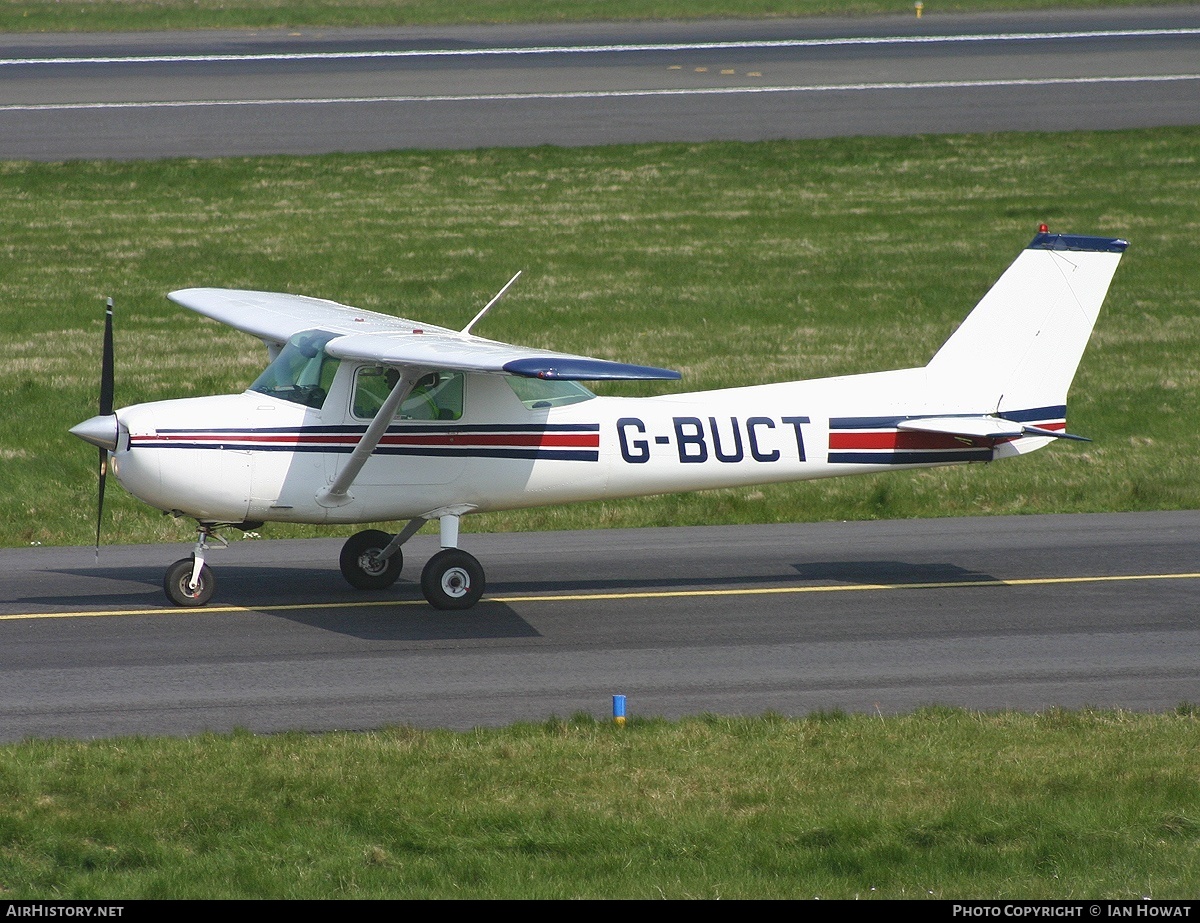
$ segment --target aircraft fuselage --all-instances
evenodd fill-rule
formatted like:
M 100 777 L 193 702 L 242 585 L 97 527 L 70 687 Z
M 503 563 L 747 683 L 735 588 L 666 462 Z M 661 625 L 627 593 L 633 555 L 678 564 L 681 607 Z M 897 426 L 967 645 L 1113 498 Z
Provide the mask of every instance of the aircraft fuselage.
M 1006 452 L 1004 441 L 896 431 L 896 420 L 921 413 L 924 370 L 918 369 L 648 398 L 595 397 L 562 407 L 532 409 L 520 401 L 500 375 L 465 375 L 462 417 L 452 421 L 395 419 L 341 503 L 331 504 L 320 498 L 364 433 L 368 421 L 356 419 L 348 396 L 354 368 L 343 366 L 322 407 L 314 408 L 254 392 L 135 405 L 119 412 L 123 436 L 113 457 L 114 471 L 125 488 L 150 505 L 206 521 L 348 523 L 410 519 L 447 506 L 482 511 L 799 480 L 908 467 L 986 461 Z M 1038 418 L 1049 425 L 1063 417 L 1063 408 L 1046 408 Z M 990 408 L 963 408 L 961 412 L 987 412 Z

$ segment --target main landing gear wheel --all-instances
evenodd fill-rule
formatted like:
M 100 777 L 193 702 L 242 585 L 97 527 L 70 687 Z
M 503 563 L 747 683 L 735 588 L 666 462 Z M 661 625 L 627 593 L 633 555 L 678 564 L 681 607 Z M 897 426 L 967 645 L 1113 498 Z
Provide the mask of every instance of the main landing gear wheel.
M 215 577 L 207 564 L 202 565 L 196 586 L 192 588 L 193 558 L 189 557 L 176 561 L 166 572 L 163 585 L 167 597 L 175 605 L 185 607 L 199 607 L 209 602 L 215 591 Z
M 463 610 L 473 607 L 482 596 L 485 586 L 484 572 L 480 564 L 472 555 L 455 548 L 446 548 L 434 555 L 423 569 L 421 581 L 423 594 L 430 604 L 439 610 Z
M 384 589 L 391 586 L 398 578 L 403 567 L 403 556 L 399 548 L 386 560 L 378 556 L 391 542 L 392 536 L 380 530 L 366 530 L 355 534 L 346 541 L 340 555 L 340 569 L 345 578 L 354 588 L 366 590 Z

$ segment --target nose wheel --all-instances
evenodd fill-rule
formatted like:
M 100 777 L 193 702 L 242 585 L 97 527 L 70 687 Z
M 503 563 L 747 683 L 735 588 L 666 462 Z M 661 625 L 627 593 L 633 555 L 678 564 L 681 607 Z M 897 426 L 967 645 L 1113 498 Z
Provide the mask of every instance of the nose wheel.
M 175 562 L 166 572 L 163 583 L 164 591 L 169 601 L 178 606 L 187 607 L 198 607 L 206 605 L 214 595 L 216 583 L 213 573 L 205 561 L 206 554 L 213 546 L 208 543 L 214 540 L 222 549 L 229 544 L 216 530 L 229 524 L 202 522 L 198 524 L 197 540 L 191 557 L 183 558 Z M 251 523 L 243 523 L 243 527 L 250 527 Z
M 167 570 L 163 583 L 165 594 L 173 604 L 183 607 L 202 607 L 210 601 L 215 591 L 215 578 L 209 566 L 201 561 L 198 573 L 196 573 L 195 558 L 189 557 L 178 560 Z
M 482 567 L 472 555 L 457 548 L 445 548 L 430 559 L 423 570 L 421 581 L 423 594 L 430 604 L 439 610 L 463 610 L 473 607 L 482 596 L 485 588 L 485 579 Z

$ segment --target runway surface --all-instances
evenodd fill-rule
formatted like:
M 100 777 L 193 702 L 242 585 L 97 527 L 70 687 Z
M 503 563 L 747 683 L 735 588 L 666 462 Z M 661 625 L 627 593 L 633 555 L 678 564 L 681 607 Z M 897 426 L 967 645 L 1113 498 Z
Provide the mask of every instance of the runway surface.
M 161 34 L 126 36 L 0 36 L 0 159 L 147 158 L 513 146 L 767 139 L 1031 130 L 1110 129 L 1200 124 L 1200 6 L 1078 14 L 1030 13 L 988 16 L 912 16 L 841 20 L 597 24 L 514 27 Z
M 365 595 L 347 587 L 336 568 L 339 540 L 241 541 L 214 557 L 219 586 L 213 605 L 201 611 L 166 607 L 161 574 L 187 547 L 106 547 L 97 566 L 92 548 L 0 549 L 0 738 L 183 734 L 244 728 L 254 731 L 360 729 L 396 724 L 460 729 L 583 714 L 609 718 L 613 695 L 625 695 L 630 716 L 805 714 L 821 709 L 888 714 L 935 703 L 984 710 L 1093 706 L 1158 711 L 1200 699 L 1200 512 L 1048 516 L 464 536 L 463 547 L 479 557 L 490 576 L 486 600 L 467 614 L 440 613 L 424 604 L 415 581 L 437 538 L 421 534 L 407 546 L 405 575 L 393 590 Z

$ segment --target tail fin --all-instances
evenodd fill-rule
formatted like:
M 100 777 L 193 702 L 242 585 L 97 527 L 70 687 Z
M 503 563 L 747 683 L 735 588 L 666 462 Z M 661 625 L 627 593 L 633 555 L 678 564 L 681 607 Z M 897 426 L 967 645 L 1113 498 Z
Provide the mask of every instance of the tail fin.
M 994 414 L 1031 423 L 1065 419 L 1066 396 L 1127 241 L 1121 239 L 1049 234 L 1042 231 L 1018 257 L 931 360 L 926 369 L 928 383 L 955 395 L 955 404 L 976 413 Z

